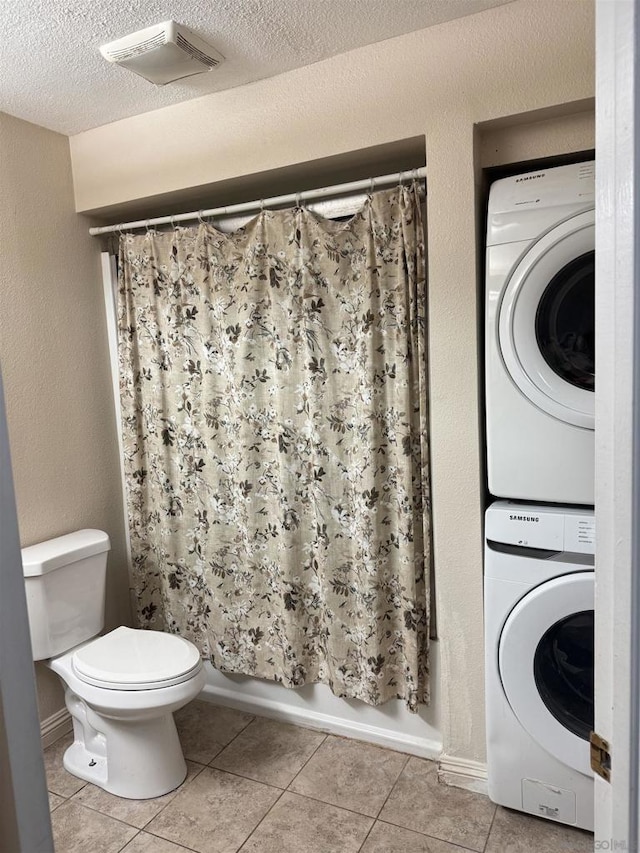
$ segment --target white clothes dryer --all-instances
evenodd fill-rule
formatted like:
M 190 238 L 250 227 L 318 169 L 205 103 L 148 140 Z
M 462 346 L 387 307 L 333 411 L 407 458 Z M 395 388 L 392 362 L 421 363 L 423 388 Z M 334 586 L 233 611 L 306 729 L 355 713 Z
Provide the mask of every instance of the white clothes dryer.
M 486 271 L 486 427 L 488 486 L 494 496 L 532 501 L 580 504 L 594 504 L 594 161 L 533 172 L 496 181 L 491 187 L 488 208 Z
M 588 830 L 593 830 L 593 776 L 590 766 L 590 733 L 593 727 L 594 623 L 594 513 L 588 509 L 548 507 L 500 501 L 489 507 L 486 514 L 485 571 L 485 641 L 488 786 L 490 799 L 501 805 Z

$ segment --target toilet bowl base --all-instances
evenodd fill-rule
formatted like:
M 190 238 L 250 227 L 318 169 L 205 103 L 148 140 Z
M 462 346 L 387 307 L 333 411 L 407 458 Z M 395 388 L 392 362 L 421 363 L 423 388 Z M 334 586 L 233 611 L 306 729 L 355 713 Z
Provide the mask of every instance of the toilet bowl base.
M 76 701 L 67 703 L 72 713 L 74 728 L 74 742 L 64 753 L 63 764 L 68 772 L 122 798 L 141 800 L 159 797 L 177 788 L 186 778 L 187 770 L 172 714 L 168 713 L 152 720 L 136 722 L 99 718 L 84 705 L 85 714 L 75 715 L 83 704 Z M 97 725 L 103 730 L 98 732 Z
M 71 774 L 95 785 L 104 788 L 107 781 L 107 762 L 105 757 L 89 751 L 81 741 L 75 741 L 65 752 L 63 759 L 63 767 Z
M 144 690 L 108 689 L 85 683 L 78 678 L 73 667 L 73 649 L 47 662 L 50 668 L 59 675 L 65 687 L 65 701 L 73 721 L 74 741 L 64 755 L 64 767 L 71 773 L 119 797 L 138 800 L 160 797 L 178 787 L 186 779 L 187 769 L 172 713 L 184 706 L 198 694 L 204 685 L 205 675 L 202 667 L 188 680 L 169 686 Z

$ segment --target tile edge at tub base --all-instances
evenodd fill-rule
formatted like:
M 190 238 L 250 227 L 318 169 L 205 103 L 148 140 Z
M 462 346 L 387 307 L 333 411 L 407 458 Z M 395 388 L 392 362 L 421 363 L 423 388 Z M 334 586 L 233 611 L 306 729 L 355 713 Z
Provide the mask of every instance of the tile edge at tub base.
M 252 685 L 249 678 L 246 684 L 232 684 L 228 686 L 220 683 L 220 673 L 213 674 L 207 664 L 207 682 L 198 699 L 291 724 L 322 731 L 327 733 L 364 741 L 386 748 L 437 761 L 442 752 L 442 741 L 439 733 L 425 721 L 425 735 L 421 736 L 366 723 L 347 716 L 341 716 L 301 704 L 295 701 L 294 691 L 290 691 L 280 685 L 265 683 Z M 282 697 L 273 698 L 273 693 L 282 690 Z

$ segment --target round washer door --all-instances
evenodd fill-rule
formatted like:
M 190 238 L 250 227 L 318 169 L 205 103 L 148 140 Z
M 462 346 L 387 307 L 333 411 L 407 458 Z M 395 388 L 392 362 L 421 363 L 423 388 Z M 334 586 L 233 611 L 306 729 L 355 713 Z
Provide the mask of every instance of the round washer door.
M 593 649 L 594 603 L 594 571 L 585 571 L 565 575 L 546 582 L 532 590 L 518 602 L 505 622 L 499 642 L 499 669 L 504 690 L 512 710 L 523 727 L 538 744 L 564 764 L 581 773 L 591 776 L 589 738 L 593 725 L 594 700 L 593 691 L 594 653 Z
M 542 236 L 525 254 L 516 267 L 506 286 L 500 308 L 498 333 L 500 350 L 506 367 L 519 390 L 537 407 L 561 421 L 584 428 L 594 429 L 595 344 L 594 325 L 594 277 L 595 243 L 594 210 L 589 210 L 567 219 Z

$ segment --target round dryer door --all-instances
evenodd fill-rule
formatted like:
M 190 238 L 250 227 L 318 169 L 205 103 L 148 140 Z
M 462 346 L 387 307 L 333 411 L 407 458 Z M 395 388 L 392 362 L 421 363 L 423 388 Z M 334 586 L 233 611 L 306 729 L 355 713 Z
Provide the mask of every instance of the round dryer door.
M 504 690 L 512 710 L 523 727 L 536 742 L 565 765 L 586 775 L 591 775 L 589 740 L 594 718 L 594 572 L 582 571 L 559 577 L 538 586 L 521 599 L 511 612 L 502 630 L 499 645 L 499 668 Z
M 523 256 L 509 280 L 501 303 L 499 321 L 499 343 L 504 362 L 515 384 L 530 401 L 547 413 L 564 422 L 584 428 L 594 429 L 595 340 L 594 329 L 594 210 L 589 210 L 567 219 L 542 236 Z

